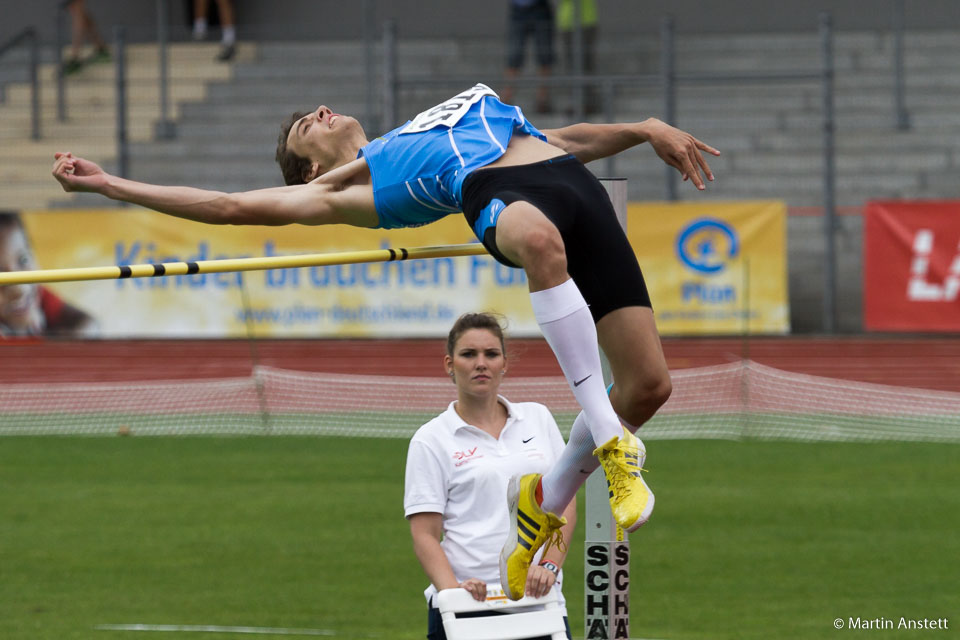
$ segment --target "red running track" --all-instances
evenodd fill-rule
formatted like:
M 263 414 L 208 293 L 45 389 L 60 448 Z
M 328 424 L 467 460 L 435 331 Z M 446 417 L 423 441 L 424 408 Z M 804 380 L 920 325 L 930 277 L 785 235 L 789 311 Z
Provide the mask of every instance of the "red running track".
M 671 338 L 662 340 L 671 370 L 730 362 L 744 357 L 783 370 L 844 379 L 920 388 L 960 391 L 960 337 L 918 338 L 858 337 L 756 337 L 746 340 L 735 338 Z M 0 383 L 36 382 L 77 382 L 238 377 L 249 375 L 253 359 L 250 343 L 241 340 L 69 341 L 44 340 L 16 341 L 0 341 Z M 442 375 L 443 341 L 439 340 L 266 340 L 255 343 L 259 363 L 292 370 L 429 377 Z M 562 374 L 551 352 L 542 340 L 515 340 L 508 344 L 511 376 L 557 376 Z

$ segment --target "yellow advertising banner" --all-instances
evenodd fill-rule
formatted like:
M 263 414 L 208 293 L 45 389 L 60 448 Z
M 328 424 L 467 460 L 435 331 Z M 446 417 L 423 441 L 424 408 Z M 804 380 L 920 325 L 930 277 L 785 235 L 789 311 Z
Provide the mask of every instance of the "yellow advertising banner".
M 505 314 L 512 335 L 540 335 L 530 305 L 524 271 L 505 267 L 487 255 L 248 272 L 82 282 L 42 285 L 50 293 L 94 318 L 100 336 L 109 337 L 395 337 L 446 335 L 455 318 L 468 311 L 487 310 Z M 135 208 L 33 211 L 21 214 L 38 268 L 47 269 L 207 260 L 469 243 L 476 240 L 462 216 L 452 216 L 424 228 L 385 231 L 339 226 L 232 227 L 204 225 Z
M 87 318 L 84 333 L 110 337 L 408 337 L 445 335 L 455 318 L 468 311 L 488 310 L 505 315 L 512 336 L 539 336 L 522 270 L 506 268 L 487 255 L 234 273 L 61 283 L 39 286 L 34 298 L 65 316 Z M 691 334 L 784 333 L 789 330 L 784 204 L 776 202 L 734 203 L 629 204 L 628 234 L 647 279 L 661 334 Z M 34 268 L 52 269 L 334 252 L 475 242 L 474 236 L 461 216 L 451 216 L 424 228 L 385 231 L 339 226 L 234 227 L 204 225 L 135 208 L 29 211 L 21 215 Z
M 628 236 L 637 255 L 649 289 L 659 330 L 664 335 L 786 333 L 790 330 L 787 280 L 786 208 L 783 202 L 759 201 L 755 202 L 659 203 L 628 205 Z

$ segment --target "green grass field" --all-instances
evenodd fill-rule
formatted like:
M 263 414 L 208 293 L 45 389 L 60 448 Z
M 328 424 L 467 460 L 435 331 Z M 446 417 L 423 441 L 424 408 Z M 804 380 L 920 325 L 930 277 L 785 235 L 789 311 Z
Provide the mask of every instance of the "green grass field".
M 95 438 L 0 438 L 0 638 L 7 640 L 172 638 L 178 640 L 237 637 L 199 632 L 153 633 L 96 629 L 102 624 L 209 625 L 330 630 L 335 638 L 421 639 L 425 633 L 424 577 L 414 557 L 401 505 L 406 440 L 333 438 Z M 684 639 L 869 638 L 958 637 L 960 617 L 960 446 L 936 444 L 804 444 L 779 442 L 651 441 L 648 480 L 657 495 L 657 510 L 651 523 L 632 536 L 631 633 L 633 638 Z M 947 631 L 836 631 L 833 620 L 901 618 L 949 619 Z M 575 637 L 582 635 L 583 529 L 572 543 L 565 587 Z

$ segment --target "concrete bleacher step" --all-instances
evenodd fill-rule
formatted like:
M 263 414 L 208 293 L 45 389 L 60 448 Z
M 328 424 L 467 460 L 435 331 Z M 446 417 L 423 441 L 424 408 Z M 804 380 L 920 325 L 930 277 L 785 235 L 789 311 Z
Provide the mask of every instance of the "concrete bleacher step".
M 337 83 L 332 86 L 312 79 L 298 83 L 272 77 L 251 83 L 245 80 L 229 83 L 215 83 L 209 86 L 206 100 L 201 104 L 229 108 L 236 104 L 262 103 L 276 106 L 285 105 L 294 106 L 300 104 L 312 105 L 328 101 L 343 104 L 346 99 L 358 104 L 365 94 L 366 85 L 358 81 L 350 83 Z
M 275 182 L 280 178 L 272 157 L 264 155 L 258 156 L 207 156 L 191 157 L 193 180 L 206 180 L 220 176 L 243 176 L 243 180 L 249 182 L 263 182 L 265 178 L 275 178 L 269 182 Z M 168 182 L 168 178 L 182 177 L 181 172 L 164 158 L 144 158 L 138 157 L 130 160 L 131 172 Z M 270 169 L 268 175 L 263 175 L 263 168 Z
M 243 135 L 275 144 L 279 130 L 280 118 L 266 116 L 258 118 L 239 118 L 228 121 L 210 119 L 184 120 L 177 124 L 177 135 L 205 141 L 212 145 L 225 138 L 237 135 Z
M 210 102 L 183 105 L 182 110 L 184 123 L 195 122 L 199 123 L 210 122 L 222 122 L 229 126 L 246 126 L 250 123 L 255 123 L 267 121 L 279 125 L 280 121 L 294 111 L 293 107 L 285 107 L 278 102 L 264 101 L 257 102 L 251 101 L 244 101 L 231 104 L 226 104 L 222 102 L 208 103 Z M 364 107 L 357 103 L 350 104 L 338 103 L 337 112 L 350 113 L 360 113 Z M 318 106 L 312 105 L 305 105 L 312 110 Z
M 836 160 L 836 167 L 840 175 L 847 173 L 894 172 L 908 170 L 936 172 L 950 170 L 953 155 L 949 149 L 941 149 L 936 151 L 916 151 L 894 154 L 840 154 Z M 788 174 L 792 176 L 812 174 L 821 175 L 823 168 L 822 154 L 818 152 L 809 152 L 784 154 L 772 152 L 750 152 L 729 154 L 728 159 L 729 171 L 755 173 L 766 171 Z
M 272 162 L 276 136 L 251 139 L 244 137 L 221 140 L 214 146 L 207 140 L 194 137 L 179 136 L 173 140 L 167 140 L 133 145 L 135 159 L 167 158 L 174 157 L 188 158 L 192 162 L 203 162 L 225 157 L 259 158 L 268 153 Z
M 754 193 L 756 198 L 784 198 L 792 205 L 799 206 L 822 204 L 822 176 L 815 174 L 789 175 L 785 181 L 770 181 L 768 172 L 738 172 L 715 182 L 711 187 L 711 196 L 727 197 L 731 196 L 749 198 L 748 193 Z M 922 185 L 919 174 L 894 174 L 884 175 L 838 172 L 836 176 L 837 202 L 838 206 L 860 206 L 864 200 L 863 194 L 868 193 L 870 197 L 895 198 L 908 189 L 916 189 Z
M 774 32 L 764 33 L 715 33 L 709 34 L 679 33 L 677 37 L 678 50 L 713 56 L 733 55 L 746 51 L 765 53 L 772 51 L 789 51 L 802 55 L 819 51 L 820 37 L 817 30 L 817 24 L 809 24 L 809 31 Z M 891 51 L 893 47 L 893 36 L 887 31 L 850 31 L 835 29 L 833 36 L 833 47 L 836 53 L 878 54 Z M 935 49 L 956 53 L 956 31 L 947 28 L 940 30 L 910 30 L 905 35 L 911 52 Z M 655 52 L 659 45 L 655 39 L 646 43 L 646 47 Z
M 907 73 L 905 79 L 906 91 L 919 91 L 937 89 L 947 89 L 955 92 L 960 86 L 960 69 L 951 66 L 940 68 L 916 68 Z M 878 87 L 884 87 L 892 90 L 894 83 L 894 77 L 890 70 L 852 72 L 847 74 L 838 74 L 837 83 L 848 89 L 866 89 Z
M 57 119 L 55 96 L 56 71 L 50 52 L 45 52 L 39 74 L 41 85 L 41 142 L 30 141 L 30 90 L 25 83 L 6 86 L 0 108 L 0 173 L 5 184 L 2 206 L 37 208 L 52 202 L 62 204 L 75 200 L 77 196 L 63 193 L 50 175 L 54 150 L 68 150 L 106 166 L 114 161 L 116 154 L 116 126 L 115 67 L 112 63 L 91 65 L 66 79 L 68 118 L 63 123 Z M 159 62 L 156 46 L 131 44 L 127 53 L 128 117 L 127 133 L 129 141 L 145 143 L 153 139 L 155 123 L 160 117 L 158 86 Z M 231 66 L 214 61 L 218 46 L 210 43 L 173 44 L 169 50 L 170 76 L 170 101 L 168 117 L 178 118 L 181 104 L 204 99 L 207 82 L 230 79 Z M 237 60 L 253 59 L 255 47 L 243 43 L 238 50 Z
M 862 154 L 893 155 L 906 151 L 913 151 L 929 149 L 942 150 L 950 150 L 956 147 L 956 134 L 952 137 L 937 131 L 893 131 L 889 125 L 852 131 L 842 130 L 837 131 L 835 146 L 838 155 Z M 763 132 L 746 138 L 740 136 L 720 137 L 715 146 L 726 148 L 728 144 L 735 141 L 740 143 L 740 148 L 744 147 L 760 151 L 776 151 L 780 153 L 801 153 L 813 150 L 820 151 L 823 146 L 823 135 L 811 135 L 794 132 Z
M 937 197 L 955 199 L 960 198 L 960 180 L 958 180 L 958 171 L 954 170 L 950 172 L 922 173 L 922 187 L 926 193 L 934 193 L 939 194 Z

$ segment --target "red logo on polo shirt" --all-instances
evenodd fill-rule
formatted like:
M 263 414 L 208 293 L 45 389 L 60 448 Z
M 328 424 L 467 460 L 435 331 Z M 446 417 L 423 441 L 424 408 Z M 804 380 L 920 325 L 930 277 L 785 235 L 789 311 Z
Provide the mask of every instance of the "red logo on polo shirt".
M 453 454 L 453 458 L 458 461 L 454 465 L 458 467 L 474 459 L 483 457 L 483 454 L 477 455 L 478 447 L 474 447 L 473 449 L 466 451 L 459 451 Z

